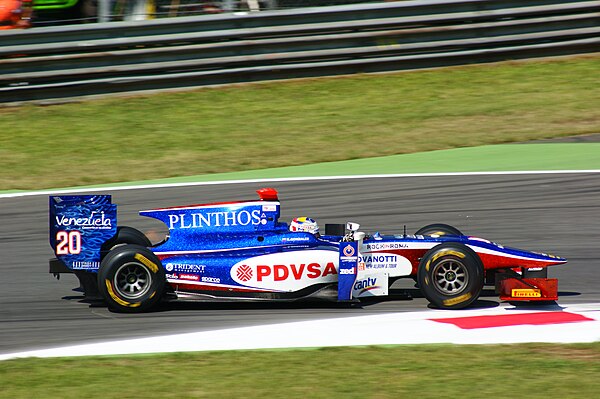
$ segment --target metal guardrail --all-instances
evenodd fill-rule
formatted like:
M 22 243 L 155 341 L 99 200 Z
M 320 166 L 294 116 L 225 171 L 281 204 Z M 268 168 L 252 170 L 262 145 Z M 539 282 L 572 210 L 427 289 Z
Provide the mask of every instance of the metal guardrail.
M 277 79 L 425 68 L 600 51 L 600 1 L 530 0 L 526 2 L 507 0 L 418 0 L 412 1 L 262 12 L 245 15 L 223 15 L 176 18 L 145 22 L 129 22 L 32 29 L 28 31 L 0 32 L 0 104 L 63 99 L 83 96 L 180 88 Z

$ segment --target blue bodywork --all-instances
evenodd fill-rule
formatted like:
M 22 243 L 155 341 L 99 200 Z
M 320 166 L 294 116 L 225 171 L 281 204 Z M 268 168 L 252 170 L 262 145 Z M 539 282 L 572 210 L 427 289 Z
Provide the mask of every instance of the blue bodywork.
M 50 245 L 55 251 L 57 258 L 65 264 L 68 269 L 74 270 L 97 271 L 100 266 L 102 244 L 114 236 L 117 230 L 117 206 L 111 203 L 111 195 L 89 195 L 87 196 L 53 196 L 49 197 L 50 239 Z

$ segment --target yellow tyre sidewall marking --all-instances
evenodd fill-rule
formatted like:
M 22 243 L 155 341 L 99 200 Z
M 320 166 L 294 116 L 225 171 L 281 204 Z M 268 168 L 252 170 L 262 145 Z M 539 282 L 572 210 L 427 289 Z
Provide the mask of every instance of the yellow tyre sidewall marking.
M 436 253 L 432 256 L 431 261 L 434 261 L 443 256 L 451 255 L 459 258 L 464 259 L 466 255 L 464 253 L 453 250 L 443 250 L 441 251 Z
M 112 299 L 117 303 L 122 306 L 129 307 L 136 307 L 140 306 L 140 303 L 130 303 L 125 301 L 116 295 L 116 294 L 113 289 L 113 287 L 109 279 L 105 279 L 105 284 L 107 288 L 109 294 Z
M 157 273 L 158 271 L 158 266 L 153 262 L 147 258 L 143 255 L 138 253 L 136 253 L 134 257 L 136 259 L 148 267 L 153 273 Z
M 464 253 L 447 249 L 449 250 L 443 250 L 434 254 L 428 261 L 425 268 L 428 273 L 429 271 L 431 262 L 432 262 L 443 256 L 450 255 L 455 256 L 459 258 L 464 259 L 466 255 Z
M 443 302 L 444 306 L 453 306 L 466 301 L 472 298 L 472 294 L 469 292 L 454 298 L 444 300 Z

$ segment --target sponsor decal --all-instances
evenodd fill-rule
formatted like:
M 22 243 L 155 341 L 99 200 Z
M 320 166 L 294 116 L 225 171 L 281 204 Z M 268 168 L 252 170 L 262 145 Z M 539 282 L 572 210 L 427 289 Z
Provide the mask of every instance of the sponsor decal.
M 200 213 L 169 214 L 169 229 L 199 229 L 207 227 L 217 227 L 240 226 L 267 224 L 266 217 L 264 214 L 262 219 L 260 210 L 256 209 L 251 211 L 246 210 L 234 211 L 223 211 Z
M 184 280 L 199 281 L 200 277 L 198 275 L 190 274 L 180 274 L 179 277 L 179 279 Z
M 350 257 L 354 256 L 355 252 L 354 248 L 350 245 L 348 245 L 343 249 L 343 253 L 346 257 Z
M 220 278 L 212 277 L 202 277 L 201 280 L 202 282 L 215 283 L 219 283 L 221 282 Z
M 354 290 L 359 292 L 358 294 L 359 296 L 369 291 L 382 288 L 380 286 L 376 285 L 377 281 L 377 278 L 367 278 L 365 279 L 356 281 L 354 285 Z
M 359 253 L 358 260 L 359 270 L 365 271 L 366 270 L 372 270 L 376 269 L 381 270 L 389 270 L 389 274 L 394 277 L 399 276 L 406 276 L 412 274 L 412 265 L 409 259 L 400 255 L 382 252 L 374 252 L 368 253 Z
M 340 274 L 351 275 L 357 274 L 355 272 L 355 268 L 350 268 L 352 269 L 340 269 Z
M 369 269 L 382 268 L 396 268 L 398 265 L 398 258 L 400 257 L 394 254 L 380 253 L 373 253 L 369 254 L 362 255 L 358 257 L 359 262 L 364 263 L 365 267 Z
M 295 242 L 310 241 L 310 238 L 308 237 L 283 237 L 282 240 L 282 242 Z
M 282 291 L 295 291 L 317 283 L 337 282 L 338 274 L 338 252 L 326 250 L 306 250 L 302 251 L 293 251 L 256 256 L 239 262 L 232 267 L 230 272 L 231 278 L 239 284 L 244 286 Z
M 387 273 L 380 271 L 368 271 L 359 276 L 359 278 L 352 284 L 352 297 L 357 298 L 363 297 L 384 296 L 388 295 L 388 290 L 389 276 Z
M 400 249 L 409 248 L 408 244 L 404 243 L 384 242 L 386 243 L 367 243 L 366 245 L 366 249 L 371 250 L 379 250 Z
M 265 213 L 262 213 L 260 217 L 260 224 L 265 225 L 267 224 L 267 215 L 266 217 Z
M 76 218 L 72 217 L 67 217 L 63 215 L 59 216 L 55 216 L 57 226 L 62 227 L 75 227 L 83 229 L 111 229 L 111 219 L 106 217 L 104 212 L 102 210 L 100 213 L 96 212 L 91 212 L 90 216 L 86 218 L 80 217 Z
M 325 265 L 321 265 L 320 263 L 279 265 L 256 265 L 256 277 L 257 281 L 262 281 L 267 278 L 271 278 L 275 281 L 283 281 L 289 279 L 299 280 L 304 277 L 311 279 L 315 279 L 330 274 L 338 274 L 334 262 L 330 262 Z
M 273 204 L 271 205 L 263 205 L 262 207 L 262 211 L 265 212 L 272 212 L 277 210 L 277 206 Z
M 190 264 L 172 263 L 167 263 L 165 266 L 166 271 L 171 272 L 176 271 L 174 272 L 195 273 L 204 273 L 206 265 L 194 265 Z
M 243 265 L 238 268 L 237 272 L 237 276 L 240 280 L 245 282 L 250 280 L 253 276 L 253 272 L 251 267 L 247 265 Z
M 72 269 L 77 270 L 94 269 L 98 269 L 100 266 L 100 262 L 92 261 L 74 261 L 71 263 Z
M 172 274 L 166 273 L 165 276 L 168 279 L 178 279 L 179 277 L 179 275 L 177 274 Z
M 512 289 L 511 294 L 512 297 L 519 298 L 539 298 L 543 295 L 541 295 L 541 291 L 538 289 Z

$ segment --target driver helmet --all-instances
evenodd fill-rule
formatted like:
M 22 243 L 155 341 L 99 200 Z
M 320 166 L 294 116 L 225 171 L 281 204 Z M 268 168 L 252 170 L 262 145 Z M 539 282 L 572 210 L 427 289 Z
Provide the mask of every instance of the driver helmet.
M 314 219 L 307 217 L 299 217 L 293 219 L 290 225 L 290 231 L 295 232 L 308 232 L 314 234 L 319 234 L 319 228 L 317 223 Z

